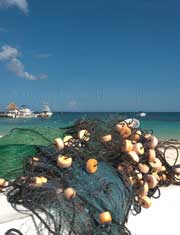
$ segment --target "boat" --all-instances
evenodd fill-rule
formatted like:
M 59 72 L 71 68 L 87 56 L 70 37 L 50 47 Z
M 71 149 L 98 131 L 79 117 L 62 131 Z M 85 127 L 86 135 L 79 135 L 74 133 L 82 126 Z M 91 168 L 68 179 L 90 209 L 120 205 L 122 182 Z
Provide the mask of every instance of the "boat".
M 146 113 L 145 112 L 141 112 L 140 111 L 139 116 L 144 117 L 146 116 Z
M 37 115 L 32 112 L 32 110 L 25 105 L 22 105 L 18 111 L 18 114 L 16 118 L 35 118 Z
M 53 113 L 51 112 L 50 107 L 46 104 L 45 104 L 42 112 L 38 113 L 37 116 L 37 117 L 42 118 L 48 118 L 52 117 Z
M 19 109 L 18 107 L 11 109 L 10 108 L 6 114 L 8 118 L 18 119 L 19 118 L 36 118 L 37 116 L 36 114 L 32 112 L 32 110 L 25 105 L 22 105 Z

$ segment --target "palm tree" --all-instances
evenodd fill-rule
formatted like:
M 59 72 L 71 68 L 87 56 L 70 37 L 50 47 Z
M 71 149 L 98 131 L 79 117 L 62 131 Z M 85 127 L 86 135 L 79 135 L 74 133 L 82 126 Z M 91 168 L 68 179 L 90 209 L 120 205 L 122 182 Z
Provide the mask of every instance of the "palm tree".
M 15 103 L 9 103 L 7 107 L 7 109 L 11 110 L 15 110 L 19 108 L 18 107 Z

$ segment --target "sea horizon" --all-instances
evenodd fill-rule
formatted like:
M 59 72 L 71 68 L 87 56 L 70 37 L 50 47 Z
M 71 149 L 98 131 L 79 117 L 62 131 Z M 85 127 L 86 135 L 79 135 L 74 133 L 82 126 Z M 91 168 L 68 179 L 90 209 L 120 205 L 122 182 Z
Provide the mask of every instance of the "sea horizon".
M 16 128 L 58 128 L 71 125 L 76 121 L 80 119 L 112 119 L 112 120 L 116 119 L 135 118 L 139 120 L 141 124 L 140 127 L 143 130 L 153 130 L 154 135 L 162 139 L 180 139 L 180 112 L 146 112 L 146 117 L 140 117 L 138 112 L 88 112 L 62 111 L 60 112 L 55 112 L 51 118 L 41 118 L 19 119 L 14 119 L 0 118 L 0 136 L 6 135 L 11 129 Z

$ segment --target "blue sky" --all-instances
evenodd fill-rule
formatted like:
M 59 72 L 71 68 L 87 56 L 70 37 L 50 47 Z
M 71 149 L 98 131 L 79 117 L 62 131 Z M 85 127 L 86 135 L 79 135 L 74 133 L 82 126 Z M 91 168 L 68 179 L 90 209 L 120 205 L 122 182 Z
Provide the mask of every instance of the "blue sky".
M 40 109 L 43 103 L 47 102 L 53 110 L 72 111 L 135 111 L 139 110 L 152 111 L 180 111 L 180 105 L 180 2 L 176 0 L 93 0 L 89 1 L 83 0 L 7 0 L 0 0 L 0 108 L 4 107 L 7 103 L 13 101 L 20 105 L 25 103 L 35 110 Z

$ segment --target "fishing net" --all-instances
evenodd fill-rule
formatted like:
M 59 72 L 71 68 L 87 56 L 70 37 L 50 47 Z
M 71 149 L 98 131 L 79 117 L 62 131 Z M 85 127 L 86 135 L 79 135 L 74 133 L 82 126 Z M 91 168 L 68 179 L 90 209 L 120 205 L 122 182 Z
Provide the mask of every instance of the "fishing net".
M 156 137 L 152 135 L 151 131 L 144 131 L 136 127 L 136 122 L 132 119 L 130 123 L 122 120 L 105 121 L 99 120 L 85 120 L 79 121 L 72 126 L 57 130 L 42 131 L 26 129 L 15 129 L 7 136 L 0 141 L 0 153 L 4 158 L 4 160 L 10 164 L 9 168 L 4 164 L 5 169 L 4 176 L 0 181 L 0 187 L 2 191 L 6 190 L 6 195 L 9 202 L 17 211 L 25 213 L 20 206 L 31 212 L 37 217 L 49 234 L 60 235 L 64 234 L 73 235 L 75 234 L 80 235 L 125 235 L 131 233 L 125 227 L 130 209 L 134 215 L 140 213 L 142 207 L 147 208 L 151 207 L 151 197 L 158 198 L 160 195 L 159 187 L 163 185 L 176 184 L 180 184 L 180 176 L 179 166 L 176 160 L 173 165 L 169 164 L 165 157 L 166 147 L 164 152 L 157 147 L 158 142 Z M 6 146 L 9 141 L 10 149 Z M 160 147 L 163 148 L 163 142 Z M 37 234 L 43 234 L 43 231 Z
M 2 138 L 0 140 L 0 157 L 1 161 L 0 168 L 0 177 L 2 178 L 11 179 L 15 179 L 18 175 L 22 174 L 23 168 L 23 159 L 27 156 L 32 156 L 36 154 L 38 145 L 39 146 L 47 146 L 52 143 L 53 143 L 54 138 L 58 137 L 56 136 L 62 137 L 63 133 L 61 130 L 53 128 L 33 128 L 29 129 L 15 128 L 17 129 L 12 129 L 10 133 Z

